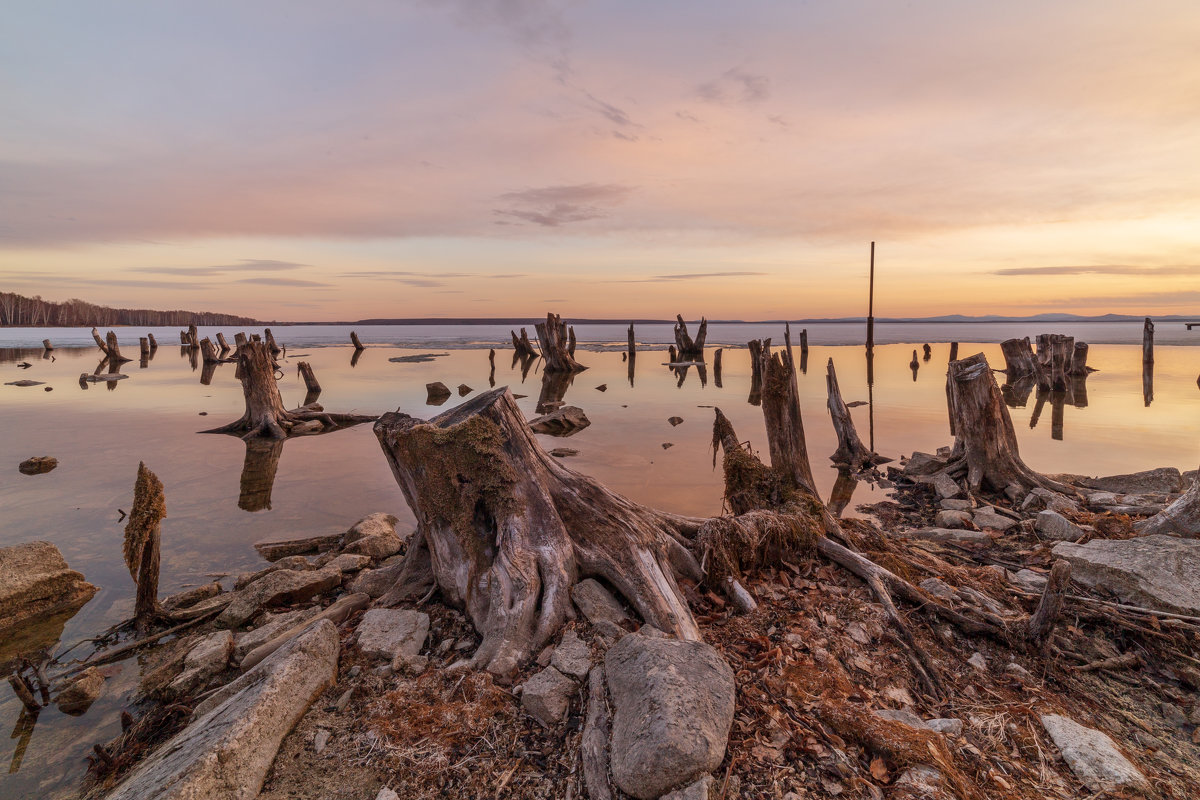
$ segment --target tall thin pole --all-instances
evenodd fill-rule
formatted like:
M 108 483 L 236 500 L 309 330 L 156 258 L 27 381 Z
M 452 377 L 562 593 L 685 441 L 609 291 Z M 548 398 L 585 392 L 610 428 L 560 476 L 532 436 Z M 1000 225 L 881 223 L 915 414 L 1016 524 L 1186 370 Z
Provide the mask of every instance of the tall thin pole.
M 869 306 L 867 322 L 867 337 L 866 346 L 872 349 L 874 344 L 873 335 L 874 318 L 873 311 L 874 278 L 875 266 L 875 242 L 872 240 L 870 248 L 870 268 L 869 291 Z

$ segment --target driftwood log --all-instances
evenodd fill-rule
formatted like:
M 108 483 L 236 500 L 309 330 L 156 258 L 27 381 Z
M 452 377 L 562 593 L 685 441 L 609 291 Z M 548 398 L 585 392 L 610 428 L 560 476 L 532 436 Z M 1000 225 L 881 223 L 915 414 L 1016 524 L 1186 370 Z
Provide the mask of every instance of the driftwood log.
M 351 330 L 350 335 L 351 341 L 356 351 L 360 351 L 365 349 L 356 332 Z
M 537 323 L 535 327 L 542 355 L 545 361 L 544 373 L 559 372 L 573 373 L 587 369 L 573 358 L 573 333 L 558 315 L 548 312 L 546 321 Z
M 206 433 L 227 433 L 249 438 L 260 436 L 278 439 L 286 438 L 297 423 L 312 421 L 320 422 L 325 431 L 350 426 L 376 419 L 367 415 L 329 413 L 314 407 L 303 407 L 292 410 L 284 409 L 282 399 L 274 377 L 274 366 L 268 344 L 263 342 L 249 342 L 239 350 L 238 365 L 245 403 L 245 412 L 242 418 L 228 425 L 206 431 Z
M 968 489 L 973 493 L 980 493 L 985 487 L 997 493 L 1012 491 L 1021 493 L 1039 487 L 1067 494 L 1076 494 L 1072 488 L 1049 479 L 1028 467 L 1020 458 L 1016 436 L 1011 419 L 985 356 L 980 353 L 949 364 L 950 413 L 956 437 L 952 453 L 952 461 L 944 471 L 950 475 L 966 473 Z
M 395 477 L 418 522 L 398 584 L 383 598 L 391 603 L 436 584 L 447 601 L 464 609 L 483 639 L 471 663 L 503 677 L 512 673 L 541 649 L 572 614 L 569 590 L 581 577 L 598 576 L 615 588 L 651 625 L 687 640 L 699 639 L 699 631 L 677 582 L 677 577 L 700 578 L 699 566 L 685 544 L 703 521 L 662 512 L 633 503 L 589 477 L 570 469 L 541 449 L 507 387 L 484 393 L 426 422 L 402 413 L 384 414 L 374 428 Z
M 858 435 L 849 410 L 842 397 L 835 370 L 833 359 L 827 361 L 827 404 L 838 440 L 838 449 L 829 457 L 834 464 L 854 472 L 868 470 L 877 465 L 891 461 L 891 459 L 880 456 L 865 446 Z
M 136 587 L 135 610 L 135 624 L 144 631 L 157 619 L 159 612 L 157 593 L 160 565 L 161 520 L 166 516 L 165 498 L 163 484 L 143 463 L 139 463 L 133 502 L 125 530 L 123 551 L 125 562 Z
M 677 321 L 674 327 L 674 335 L 678 351 L 677 358 L 681 361 L 704 361 L 704 349 L 707 332 L 707 319 L 702 317 L 694 341 L 689 334 L 686 323 L 681 315 L 677 314 Z

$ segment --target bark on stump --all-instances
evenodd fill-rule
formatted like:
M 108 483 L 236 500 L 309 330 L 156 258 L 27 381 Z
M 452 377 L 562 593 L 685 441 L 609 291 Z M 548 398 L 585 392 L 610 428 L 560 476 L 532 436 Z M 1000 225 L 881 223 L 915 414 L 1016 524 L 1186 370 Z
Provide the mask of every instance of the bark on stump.
M 699 579 L 699 566 L 684 544 L 703 521 L 677 516 L 635 504 L 592 479 L 566 467 L 540 447 L 507 387 L 483 394 L 426 422 L 401 413 L 387 413 L 375 424 L 375 433 L 418 524 L 400 579 L 385 599 L 390 603 L 430 585 L 429 575 L 447 601 L 464 609 L 483 638 L 471 664 L 506 677 L 536 654 L 572 614 L 569 590 L 581 577 L 601 576 L 631 603 L 647 622 L 682 639 L 698 640 L 700 633 L 676 581 L 677 576 Z
M 762 409 L 767 430 L 768 446 L 772 469 L 783 475 L 788 476 L 809 493 L 816 497 L 815 484 L 807 452 L 799 399 L 796 370 L 791 354 L 790 330 L 785 325 L 785 347 L 781 353 L 770 354 L 770 340 L 766 340 L 761 352 L 763 383 L 761 394 Z
M 199 339 L 196 325 L 192 324 L 188 326 L 187 337 L 189 346 L 193 348 L 199 348 Z
M 204 432 L 234 434 L 246 439 L 261 436 L 278 439 L 286 438 L 297 423 L 315 420 L 321 423 L 326 431 L 374 420 L 373 416 L 329 413 L 315 408 L 303 407 L 289 411 L 285 409 L 274 376 L 274 366 L 268 343 L 249 342 L 239 350 L 238 363 L 246 409 L 242 418 L 230 424 Z
M 43 343 L 44 350 L 49 351 L 55 350 L 49 339 L 48 339 L 43 339 L 42 343 Z
M 135 622 L 140 629 L 148 628 L 159 614 L 157 595 L 160 561 L 161 520 L 166 516 L 165 500 L 163 484 L 143 463 L 139 463 L 129 520 L 125 528 L 123 552 L 126 565 L 136 586 L 135 611 Z
M 147 337 L 140 337 L 139 340 L 140 355 L 142 359 L 148 359 L 151 351 L 149 341 Z
M 541 352 L 545 361 L 544 372 L 565 372 L 570 373 L 582 371 L 587 368 L 575 360 L 569 343 L 572 336 L 568 328 L 559 315 L 548 313 L 545 323 L 540 322 L 535 326 Z
M 1051 480 L 1029 468 L 1020 457 L 1014 428 L 1001 394 L 984 354 L 980 353 L 952 363 L 949 367 L 950 411 L 956 433 L 951 462 L 944 472 L 957 474 L 966 468 L 968 489 L 973 493 L 978 493 L 985 487 L 1002 494 L 1013 483 L 1023 491 L 1038 487 L 1073 495 L 1074 489 Z
M 702 317 L 695 340 L 689 335 L 686 323 L 681 315 L 677 315 L 677 322 L 674 328 L 674 332 L 678 353 L 678 359 L 682 361 L 688 360 L 699 361 L 704 361 L 704 349 L 707 332 L 707 319 Z

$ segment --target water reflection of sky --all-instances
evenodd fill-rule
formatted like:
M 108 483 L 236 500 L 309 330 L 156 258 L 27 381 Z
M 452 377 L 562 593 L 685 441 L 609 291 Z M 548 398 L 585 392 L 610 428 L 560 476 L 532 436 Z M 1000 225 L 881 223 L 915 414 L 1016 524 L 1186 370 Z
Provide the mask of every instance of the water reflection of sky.
M 1 545 L 39 539 L 51 541 L 101 592 L 66 625 L 63 639 L 71 642 L 129 616 L 133 587 L 120 557 L 123 531 L 117 509 L 128 510 L 138 462 L 143 460 L 165 482 L 168 516 L 163 525 L 161 593 L 206 581 L 208 573 L 245 571 L 259 565 L 253 541 L 340 531 L 368 512 L 388 511 L 410 526 L 414 522 L 368 424 L 326 435 L 291 439 L 275 452 L 250 454 L 260 465 L 252 503 L 242 490 L 247 446 L 236 437 L 196 433 L 240 417 L 243 400 L 232 364 L 218 365 L 208 386 L 178 346 L 160 337 L 161 347 L 144 369 L 136 359 L 121 367 L 128 380 L 79 388 L 79 375 L 97 368 L 95 349 L 59 349 L 46 361 L 38 350 L 0 358 L 0 381 L 40 380 L 54 388 L 0 386 L 0 416 L 6 465 L 0 475 Z M 713 406 L 719 406 L 756 450 L 765 446 L 761 410 L 748 404 L 750 373 L 747 350 L 725 349 L 718 388 L 710 349 L 706 386 L 694 368 L 682 380 L 664 365 L 664 352 L 642 352 L 631 388 L 620 352 L 578 354 L 590 369 L 575 376 L 564 401 L 584 408 L 593 425 L 567 440 L 541 437 L 545 447 L 568 446 L 581 452 L 566 462 L 638 501 L 683 514 L 709 515 L 721 512 L 721 483 L 709 447 Z M 1087 408 L 1062 407 L 1063 440 L 1052 439 L 1052 402 L 1047 402 L 1035 429 L 1029 426 L 1037 395 L 1011 411 L 1024 458 L 1038 471 L 1108 474 L 1168 465 L 1191 470 L 1199 462 L 1200 348 L 1158 347 L 1152 406 L 1144 406 L 1140 346 L 1099 345 L 1091 348 Z M 375 414 L 396 409 L 427 418 L 460 402 L 457 392 L 438 409 L 426 405 L 426 382 L 488 389 L 488 351 L 455 349 L 427 363 L 392 363 L 388 358 L 422 351 L 370 346 L 351 367 L 351 347 L 290 348 L 280 384 L 286 406 L 299 405 L 306 395 L 295 362 L 309 360 L 324 390 L 319 400 L 329 410 Z M 877 346 L 874 363 L 873 405 L 851 409 L 862 438 L 890 457 L 950 444 L 943 380 L 949 345 L 939 344 L 914 378 L 909 366 L 913 345 Z M 61 758 L 61 748 L 80 754 L 115 731 L 117 704 L 111 698 L 77 721 L 46 710 L 17 776 L 0 775 L 0 795 L 17 796 L 48 776 L 80 775 L 82 761 Z M 822 494 L 827 497 L 836 476 L 827 459 L 837 443 L 825 409 L 825 362 L 833 356 L 846 402 L 869 399 L 862 348 L 813 346 L 799 385 L 810 455 Z M 543 377 L 536 366 L 524 380 L 511 366 L 511 351 L 496 352 L 496 385 L 509 385 L 527 414 L 533 416 Z M 15 463 L 34 455 L 54 455 L 61 465 L 44 476 L 21 476 Z M 998 344 L 962 345 L 962 357 L 983 350 L 995 366 L 1003 366 Z M 0 727 L 15 725 L 18 710 L 9 694 L 0 703 Z M 882 492 L 862 484 L 850 505 L 882 498 Z M 129 663 L 113 685 L 132 688 L 137 669 Z M 262 478 L 274 466 L 274 483 L 264 487 Z M 34 366 L 18 370 L 15 355 Z M 673 415 L 685 419 L 677 428 L 667 422 Z

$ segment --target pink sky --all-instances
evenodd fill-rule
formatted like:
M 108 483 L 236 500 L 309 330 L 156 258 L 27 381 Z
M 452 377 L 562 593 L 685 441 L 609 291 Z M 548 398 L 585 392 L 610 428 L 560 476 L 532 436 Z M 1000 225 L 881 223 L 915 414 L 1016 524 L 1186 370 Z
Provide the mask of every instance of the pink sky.
M 1200 170 L 1200 7 L 1190 1 L 1137 5 L 1105 2 L 915 3 L 540 2 L 536 0 L 317 3 L 281 2 L 131 5 L 45 2 L 9 12 L 0 40 L 0 288 L 57 299 L 75 296 L 109 305 L 209 309 L 276 319 L 538 315 L 550 308 L 568 316 L 777 318 L 862 315 L 869 241 L 879 241 L 877 314 L 903 316 L 955 313 L 1193 313 L 1200 305 L 1200 200 L 1195 179 Z

